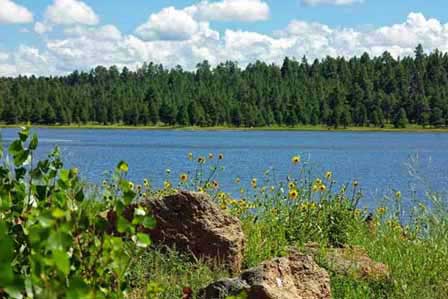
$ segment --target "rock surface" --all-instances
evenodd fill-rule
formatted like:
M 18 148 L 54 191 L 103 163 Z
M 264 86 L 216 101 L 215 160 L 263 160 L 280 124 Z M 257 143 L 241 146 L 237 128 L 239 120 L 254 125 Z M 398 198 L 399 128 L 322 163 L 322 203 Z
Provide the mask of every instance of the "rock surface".
M 346 246 L 342 248 L 332 248 L 326 249 L 322 252 L 320 252 L 319 245 L 314 243 L 310 243 L 305 246 L 305 251 L 314 255 L 321 255 L 326 262 L 329 270 L 342 275 L 346 275 L 356 277 L 354 278 L 375 281 L 383 281 L 389 279 L 390 275 L 389 268 L 385 264 L 374 261 L 368 255 L 365 249 L 357 246 L 350 247 Z
M 157 221 L 156 228 L 150 231 L 151 238 L 155 242 L 173 247 L 177 250 L 192 254 L 199 259 L 211 260 L 227 266 L 235 274 L 241 270 L 245 240 L 241 224 L 239 220 L 223 211 L 215 204 L 207 194 L 203 193 L 195 193 L 182 191 L 174 195 L 155 200 L 151 200 L 146 203 L 150 208 L 153 215 Z
M 244 271 L 238 278 L 226 279 L 215 282 L 200 291 L 199 296 L 200 299 L 223 299 L 229 296 L 236 296 L 244 292 L 246 293 L 248 299 L 322 299 L 331 298 L 330 283 L 330 279 L 328 273 L 317 265 L 311 256 L 304 255 L 294 251 L 287 257 L 277 258 L 263 263 L 257 267 Z

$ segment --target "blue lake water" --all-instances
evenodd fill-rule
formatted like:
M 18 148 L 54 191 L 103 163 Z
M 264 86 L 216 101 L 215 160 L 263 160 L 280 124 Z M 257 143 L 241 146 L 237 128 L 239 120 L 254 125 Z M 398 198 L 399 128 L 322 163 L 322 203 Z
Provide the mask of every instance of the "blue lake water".
M 128 161 L 130 169 L 129 177 L 138 182 L 147 177 L 156 185 L 161 185 L 165 177 L 165 169 L 170 168 L 174 180 L 180 172 L 191 172 L 196 167 L 187 158 L 188 152 L 193 152 L 195 156 L 223 153 L 225 170 L 219 174 L 219 180 L 223 189 L 236 193 L 239 188 L 233 182 L 236 176 L 241 177 L 242 183 L 248 185 L 252 177 L 262 178 L 266 169 L 273 168 L 277 179 L 282 180 L 297 169 L 291 165 L 291 157 L 297 154 L 301 155 L 303 161 L 311 167 L 315 173 L 322 175 L 327 170 L 333 171 L 337 184 L 348 183 L 358 179 L 366 195 L 363 205 L 374 206 L 377 199 L 394 189 L 400 190 L 405 194 L 415 190 L 422 192 L 431 188 L 437 191 L 446 191 L 448 186 L 448 134 L 427 133 L 333 132 L 252 131 L 213 131 L 119 130 L 37 129 L 40 138 L 39 155 L 47 154 L 56 144 L 60 147 L 66 166 L 79 168 L 83 177 L 99 183 L 105 178 L 104 171 L 113 170 L 119 160 Z M 2 129 L 1 133 L 3 141 L 6 145 L 16 137 L 17 129 Z M 426 183 L 409 174 L 409 164 L 412 164 Z

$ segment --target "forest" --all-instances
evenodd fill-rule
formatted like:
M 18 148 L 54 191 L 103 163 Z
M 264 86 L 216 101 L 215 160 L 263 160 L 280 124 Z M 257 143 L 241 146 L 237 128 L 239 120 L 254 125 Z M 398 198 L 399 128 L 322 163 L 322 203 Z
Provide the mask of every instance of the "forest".
M 94 124 L 109 125 L 114 124 L 164 126 L 202 126 L 255 127 L 276 126 L 325 125 L 336 128 L 349 126 L 372 127 L 393 126 L 400 129 L 410 125 L 418 125 L 424 127 L 445 127 L 448 123 L 448 54 L 437 50 L 427 53 L 420 44 L 412 57 L 394 58 L 388 51 L 377 57 L 370 57 L 367 53 L 354 58 L 330 57 L 310 62 L 304 56 L 300 61 L 286 57 L 281 65 L 269 64 L 258 61 L 241 68 L 234 62 L 229 61 L 213 67 L 206 61 L 199 63 L 194 71 L 183 70 L 181 66 L 169 69 L 153 63 L 146 63 L 134 71 L 125 68 L 97 66 L 89 72 L 75 71 L 68 75 L 49 77 L 21 76 L 14 78 L 0 78 L 0 123 L 9 124 L 28 123 L 46 125 Z

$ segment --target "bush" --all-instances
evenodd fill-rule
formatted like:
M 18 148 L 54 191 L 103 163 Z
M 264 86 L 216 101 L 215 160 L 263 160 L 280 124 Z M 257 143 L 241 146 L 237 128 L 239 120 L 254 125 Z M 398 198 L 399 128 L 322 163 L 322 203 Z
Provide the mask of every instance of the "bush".
M 0 297 L 7 295 L 11 298 L 123 298 L 127 290 L 127 276 L 132 259 L 135 258 L 135 248 L 146 248 L 150 243 L 150 238 L 145 234 L 140 233 L 135 229 L 140 225 L 152 228 L 154 221 L 142 207 L 137 208 L 131 220 L 118 216 L 116 234 L 107 234 L 107 214 L 112 212 L 122 216 L 124 208 L 137 198 L 131 183 L 126 179 L 127 165 L 123 162 L 119 163 L 113 177 L 117 187 L 114 194 L 108 194 L 107 199 L 102 201 L 87 198 L 77 169 L 64 169 L 57 147 L 44 161 L 33 161 L 38 142 L 37 135 L 30 136 L 29 128 L 19 131 L 19 138 L 10 145 L 8 151 L 13 162 L 12 164 L 5 158 L 0 166 L 0 241 Z

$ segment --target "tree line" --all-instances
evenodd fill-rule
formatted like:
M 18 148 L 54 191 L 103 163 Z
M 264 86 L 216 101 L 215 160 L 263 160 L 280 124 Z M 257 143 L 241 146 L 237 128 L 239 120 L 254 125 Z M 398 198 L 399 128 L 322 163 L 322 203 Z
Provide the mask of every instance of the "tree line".
M 426 55 L 420 44 L 415 50 L 415 56 L 394 59 L 388 51 L 377 57 L 371 57 L 366 53 L 361 56 L 348 59 L 341 57 L 315 60 L 311 63 L 304 57 L 300 61 L 286 57 L 281 66 L 257 61 L 242 69 L 236 63 L 229 61 L 212 68 L 207 61 L 198 64 L 194 71 L 185 71 L 180 66 L 170 69 L 151 63 L 146 63 L 135 71 L 124 68 L 98 66 L 89 72 L 75 71 L 69 75 L 52 77 L 21 76 L 14 78 L 0 78 L 0 122 L 13 124 L 29 122 L 35 124 L 81 124 L 92 123 L 105 124 L 205 126 L 226 126 L 249 127 L 273 126 L 324 125 L 335 127 L 356 126 L 370 126 L 381 127 L 392 124 L 396 127 L 404 127 L 410 124 L 425 126 L 442 127 L 448 125 L 448 54 L 436 50 Z

